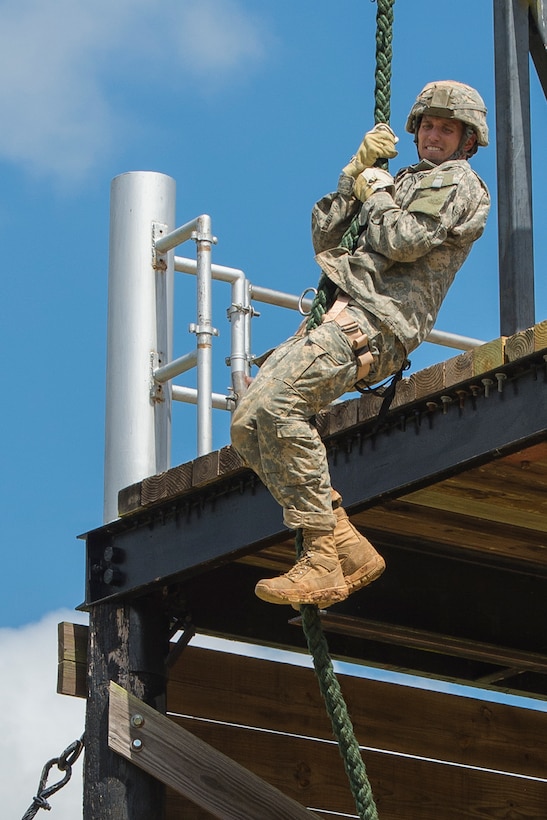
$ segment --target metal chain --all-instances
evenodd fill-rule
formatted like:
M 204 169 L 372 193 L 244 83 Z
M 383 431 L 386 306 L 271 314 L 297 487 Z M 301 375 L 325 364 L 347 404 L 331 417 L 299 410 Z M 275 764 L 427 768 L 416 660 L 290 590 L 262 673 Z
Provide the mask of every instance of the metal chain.
M 84 747 L 84 735 L 82 737 L 70 744 L 58 758 L 54 758 L 48 761 L 44 766 L 42 771 L 36 796 L 33 799 L 32 803 L 23 816 L 22 820 L 32 820 L 40 809 L 51 810 L 51 807 L 47 799 L 65 785 L 70 780 L 72 773 L 72 767 L 80 755 Z M 46 785 L 50 771 L 55 765 L 64 775 L 62 779 L 48 787 Z

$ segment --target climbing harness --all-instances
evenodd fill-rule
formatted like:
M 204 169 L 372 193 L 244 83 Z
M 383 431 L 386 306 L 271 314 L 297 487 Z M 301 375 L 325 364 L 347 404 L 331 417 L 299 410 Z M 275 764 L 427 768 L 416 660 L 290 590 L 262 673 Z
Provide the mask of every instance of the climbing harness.
M 378 820 L 378 814 L 366 770 L 338 680 L 335 674 L 326 639 L 323 632 L 317 606 L 305 604 L 300 607 L 303 629 L 319 683 L 320 688 L 344 764 L 360 820 Z M 390 93 L 392 46 L 393 8 L 395 0 L 377 0 L 376 26 L 375 123 L 390 121 Z M 320 325 L 336 300 L 338 288 L 322 273 L 306 324 L 308 331 Z M 342 240 L 342 245 L 353 253 L 361 229 L 357 214 Z M 385 388 L 382 417 L 386 413 L 405 365 Z M 303 541 L 302 530 L 298 530 L 296 536 L 296 553 L 298 559 L 302 553 Z M 379 393 L 383 386 L 374 390 Z

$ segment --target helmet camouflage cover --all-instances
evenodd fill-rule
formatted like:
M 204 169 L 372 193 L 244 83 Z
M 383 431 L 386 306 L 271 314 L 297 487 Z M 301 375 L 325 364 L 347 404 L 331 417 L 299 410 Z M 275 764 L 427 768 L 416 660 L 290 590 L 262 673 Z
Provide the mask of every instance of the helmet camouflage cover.
M 438 81 L 427 84 L 418 96 L 408 116 L 405 128 L 407 132 L 415 134 L 421 118 L 425 115 L 458 119 L 473 129 L 477 137 L 478 145 L 484 146 L 488 145 L 488 128 L 486 120 L 487 109 L 479 93 L 472 87 L 456 81 Z

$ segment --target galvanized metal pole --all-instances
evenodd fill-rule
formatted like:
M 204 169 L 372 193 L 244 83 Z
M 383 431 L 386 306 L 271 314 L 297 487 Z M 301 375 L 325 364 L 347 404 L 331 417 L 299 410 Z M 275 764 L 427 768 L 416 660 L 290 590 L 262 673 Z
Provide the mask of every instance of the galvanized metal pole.
M 530 122 L 529 45 L 529 4 L 518 0 L 494 0 L 494 17 L 498 203 L 499 241 L 500 319 L 501 335 L 510 335 L 535 323 L 534 280 Z
M 211 221 L 209 215 L 203 215 L 198 218 L 198 224 L 195 237 L 197 245 L 197 325 L 191 327 L 197 338 L 197 388 L 198 392 L 197 411 L 197 444 L 198 456 L 208 454 L 212 449 L 212 338 L 217 332 L 212 325 L 211 264 L 211 250 L 214 240 L 211 230 Z
M 104 513 L 105 523 L 117 518 L 117 497 L 119 490 L 148 476 L 162 472 L 170 467 L 171 411 L 170 390 L 154 382 L 152 374 L 154 369 L 172 360 L 173 267 L 173 253 L 154 254 L 154 240 L 173 229 L 175 217 L 175 180 L 163 174 L 152 172 L 129 172 L 112 180 L 108 306 Z

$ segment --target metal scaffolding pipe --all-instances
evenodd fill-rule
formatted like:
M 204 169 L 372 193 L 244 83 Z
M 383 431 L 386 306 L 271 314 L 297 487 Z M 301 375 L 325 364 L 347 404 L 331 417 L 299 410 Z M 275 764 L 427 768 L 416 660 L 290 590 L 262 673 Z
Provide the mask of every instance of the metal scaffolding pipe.
M 169 230 L 175 221 L 175 181 L 166 175 L 153 172 L 129 172 L 113 178 L 111 189 L 107 345 L 104 501 L 104 522 L 118 518 L 117 499 L 120 490 L 148 476 L 165 471 L 170 466 L 171 402 L 169 393 L 158 386 L 152 396 L 153 371 L 157 366 L 170 361 L 172 355 L 173 255 L 168 253 L 154 267 L 152 249 L 157 232 Z
M 197 412 L 198 418 L 197 429 L 197 455 L 201 456 L 211 452 L 213 439 L 212 424 L 212 338 L 217 332 L 212 325 L 211 270 L 211 250 L 214 239 L 211 230 L 211 221 L 209 215 L 201 215 L 197 220 L 196 240 L 197 248 L 197 325 L 191 325 L 190 330 L 196 333 L 197 343 L 197 387 L 198 391 Z
M 198 229 L 199 220 L 204 217 L 197 217 L 180 227 L 156 240 L 155 244 L 155 248 L 158 253 L 164 253 L 192 238 L 194 234 Z
M 211 264 L 211 275 L 213 279 L 226 282 L 231 284 L 231 305 L 228 311 L 228 317 L 231 324 L 231 340 L 230 363 L 233 389 L 236 394 L 241 395 L 246 389 L 245 378 L 250 372 L 250 335 L 247 320 L 251 312 L 248 283 L 242 270 L 215 264 Z M 176 271 L 194 275 L 197 274 L 197 260 L 175 256 L 174 265 Z
M 486 342 L 476 339 L 460 335 L 433 329 L 427 337 L 425 341 L 432 343 L 460 350 L 471 350 L 484 344 Z
M 197 405 L 198 401 L 198 393 L 197 389 L 178 385 L 172 385 L 172 399 L 175 401 Z M 230 409 L 230 402 L 233 402 L 233 397 L 214 392 L 211 394 L 212 400 L 212 405 L 214 409 L 226 410 Z
M 250 287 L 250 295 L 253 300 L 294 310 L 299 310 L 300 305 L 305 310 L 311 309 L 312 299 L 304 299 L 300 296 L 290 294 L 267 288 L 261 287 L 251 284 Z
M 194 350 L 174 360 L 168 364 L 154 370 L 153 375 L 155 381 L 161 384 L 197 366 L 197 350 Z
M 239 278 L 246 278 L 243 270 L 211 263 L 211 274 L 213 279 L 231 283 L 235 281 Z M 174 267 L 175 271 L 196 275 L 197 271 L 197 261 L 190 258 L 175 256 L 174 261 Z

